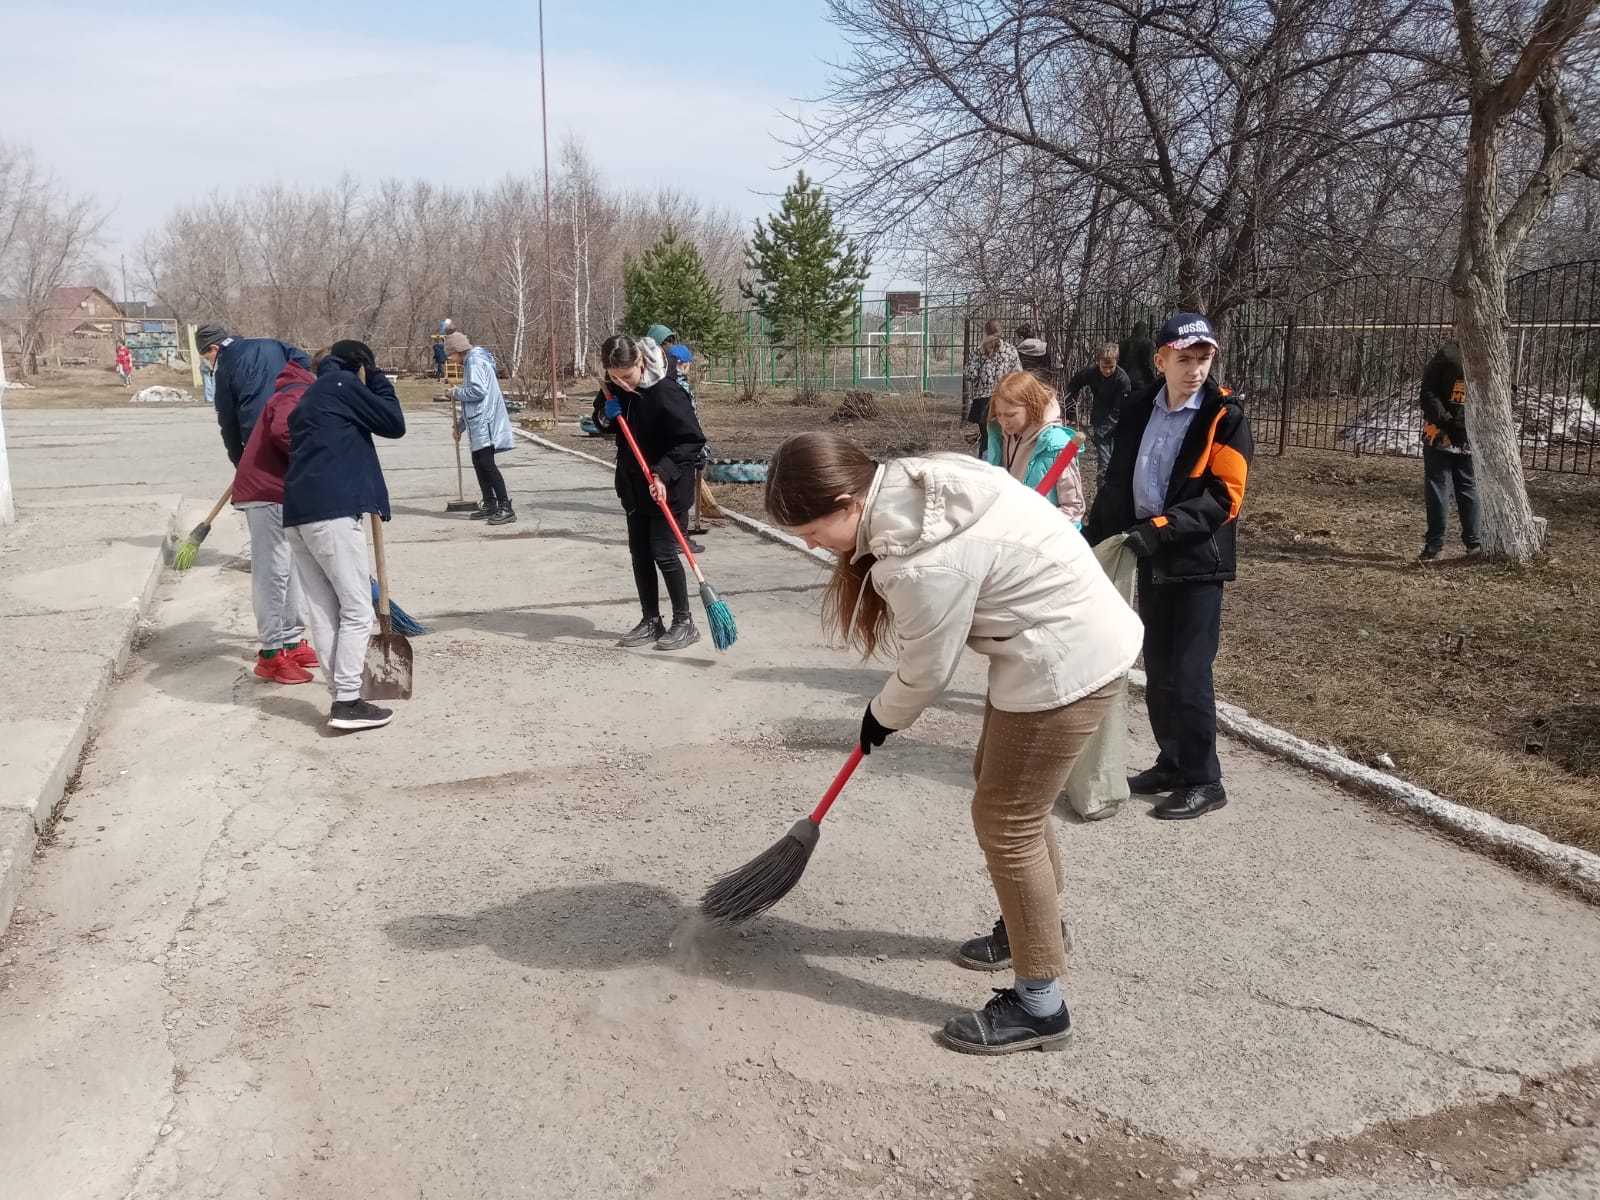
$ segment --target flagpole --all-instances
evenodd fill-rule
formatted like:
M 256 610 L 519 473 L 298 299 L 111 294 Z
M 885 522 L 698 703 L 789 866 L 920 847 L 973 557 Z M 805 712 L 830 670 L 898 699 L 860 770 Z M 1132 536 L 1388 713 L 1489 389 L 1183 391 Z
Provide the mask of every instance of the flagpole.
M 544 173 L 544 219 L 545 223 L 547 312 L 549 332 L 550 396 L 553 420 L 559 421 L 559 409 L 556 352 L 556 335 L 553 267 L 553 247 L 547 105 L 543 0 L 538 5 L 542 134 Z

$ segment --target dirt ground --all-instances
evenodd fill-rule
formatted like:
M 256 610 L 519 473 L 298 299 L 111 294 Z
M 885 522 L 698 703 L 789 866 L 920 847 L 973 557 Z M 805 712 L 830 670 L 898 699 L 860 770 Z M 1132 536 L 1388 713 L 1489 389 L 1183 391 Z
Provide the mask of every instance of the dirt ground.
M 381 450 L 396 517 L 386 538 L 395 591 L 432 631 L 416 641 L 417 688 L 387 731 L 330 736 L 321 687 L 275 688 L 256 679 L 245 528 L 226 510 L 191 571 L 166 573 L 0 943 L 0 1193 L 57 1200 L 346 1200 L 615 1197 L 619 1200 L 1069 1200 L 1592 1200 L 1600 1159 L 1596 910 L 1240 744 L 1226 744 L 1233 803 L 1214 819 L 1174 826 L 1137 810 L 1091 825 L 1064 820 L 1074 1039 L 1064 1053 L 983 1060 L 946 1052 L 930 1032 L 1004 981 L 955 967 L 952 947 L 993 920 L 993 893 L 969 828 L 970 754 L 981 721 L 982 663 L 968 655 L 944 700 L 857 772 L 797 890 L 760 922 L 719 934 L 692 916 L 706 882 L 771 843 L 831 780 L 885 671 L 827 644 L 816 623 L 817 563 L 731 527 L 708 534 L 705 563 L 738 614 L 739 644 L 672 655 L 614 647 L 638 614 L 619 511 L 604 469 L 524 444 L 505 460 L 521 523 L 492 529 L 447 512 L 455 465 L 443 414 L 434 410 Z M 71 641 L 30 614 L 52 596 L 110 592 L 100 551 L 69 563 L 45 531 L 119 497 L 181 493 L 180 530 L 204 513 L 224 465 L 209 412 L 125 405 L 114 411 L 7 414 L 20 511 L 38 532 L 0 574 L 18 698 L 63 668 Z
M 1466 561 L 1457 543 L 1427 569 L 1415 564 L 1425 527 L 1419 461 L 1301 450 L 1279 459 L 1273 447 L 1259 447 L 1241 526 L 1241 575 L 1229 591 L 1217 678 L 1222 696 L 1264 719 L 1376 766 L 1387 755 L 1397 775 L 1446 796 L 1591 850 L 1600 850 L 1600 701 L 1594 685 L 1600 650 L 1600 480 L 1532 473 L 1529 482 L 1537 511 L 1549 518 L 1553 551 L 1546 560 L 1526 568 Z M 815 405 L 798 404 L 790 391 L 769 392 L 758 404 L 739 404 L 731 387 L 712 384 L 700 388 L 701 416 L 717 458 L 764 458 L 790 433 L 825 426 L 843 395 L 829 392 Z M 878 396 L 879 418 L 833 424 L 881 455 L 963 447 L 963 430 L 952 398 Z M 754 516 L 763 514 L 759 486 L 718 485 L 719 501 Z

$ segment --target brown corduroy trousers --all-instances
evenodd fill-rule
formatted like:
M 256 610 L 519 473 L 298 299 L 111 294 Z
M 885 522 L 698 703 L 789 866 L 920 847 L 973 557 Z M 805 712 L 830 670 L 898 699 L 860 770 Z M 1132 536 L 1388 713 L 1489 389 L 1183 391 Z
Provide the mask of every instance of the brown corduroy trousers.
M 1016 974 L 1023 979 L 1049 979 L 1064 975 L 1067 966 L 1057 897 L 1066 886 L 1052 812 L 1075 762 L 1126 683 L 1121 678 L 1092 695 L 1057 709 L 1026 713 L 1002 711 L 988 704 L 974 760 L 975 791 L 971 812 L 977 839 L 984 854 L 1005 922 Z

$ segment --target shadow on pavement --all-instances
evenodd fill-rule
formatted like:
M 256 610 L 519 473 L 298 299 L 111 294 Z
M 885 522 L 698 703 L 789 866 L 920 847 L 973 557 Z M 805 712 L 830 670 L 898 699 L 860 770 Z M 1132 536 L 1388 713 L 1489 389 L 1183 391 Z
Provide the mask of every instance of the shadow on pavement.
M 484 945 L 501 958 L 532 968 L 600 972 L 655 964 L 691 977 L 705 974 L 712 961 L 735 974 L 717 977 L 726 984 L 761 991 L 781 991 L 875 1015 L 924 1024 L 941 1024 L 959 1010 L 954 1005 L 855 978 L 811 961 L 810 956 L 923 961 L 949 958 L 955 947 L 945 939 L 852 929 L 822 930 L 767 915 L 752 924 L 745 934 L 703 925 L 697 912 L 663 889 L 640 883 L 612 881 L 525 893 L 514 901 L 469 915 L 419 914 L 391 922 L 384 928 L 395 945 L 422 954 Z

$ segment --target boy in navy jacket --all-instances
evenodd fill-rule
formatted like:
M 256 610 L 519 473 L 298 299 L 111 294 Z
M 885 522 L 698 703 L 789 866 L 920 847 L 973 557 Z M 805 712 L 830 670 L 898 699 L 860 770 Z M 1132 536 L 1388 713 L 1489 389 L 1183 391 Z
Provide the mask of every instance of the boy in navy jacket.
M 360 698 L 360 685 L 373 614 L 364 524 L 367 515 L 386 521 L 390 516 L 389 497 L 372 437 L 400 438 L 406 433 L 404 416 L 392 384 L 377 367 L 370 347 L 358 341 L 340 341 L 317 357 L 316 378 L 289 417 L 290 459 L 284 482 L 283 524 L 289 535 L 307 608 L 307 626 L 328 673 L 333 700 L 328 724 L 335 729 L 358 730 L 386 725 L 393 713 Z

